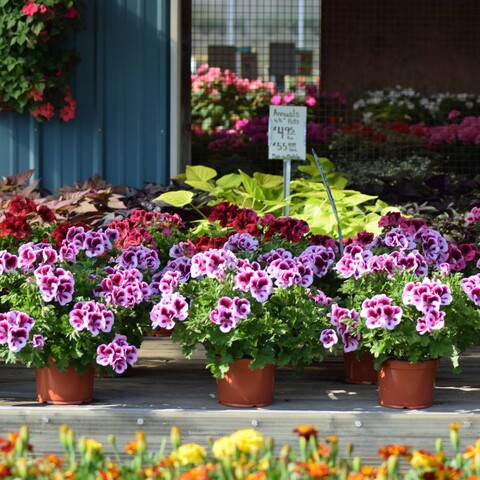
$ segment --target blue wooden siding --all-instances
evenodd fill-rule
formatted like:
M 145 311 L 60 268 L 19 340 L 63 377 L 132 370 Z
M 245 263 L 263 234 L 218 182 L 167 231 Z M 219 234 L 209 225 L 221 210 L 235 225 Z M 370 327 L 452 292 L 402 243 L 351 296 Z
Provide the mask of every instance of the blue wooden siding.
M 96 173 L 112 184 L 141 187 L 147 182 L 167 183 L 169 178 L 169 38 L 170 0 L 86 0 L 86 30 L 77 35 L 76 44 L 82 59 L 77 69 L 72 92 L 78 103 L 76 119 L 64 124 L 56 118 L 47 123 L 40 124 L 27 115 L 0 114 L 0 176 L 14 174 L 31 168 L 35 169 L 35 178 L 42 178 L 42 186 L 53 192 L 60 187 L 84 180 Z

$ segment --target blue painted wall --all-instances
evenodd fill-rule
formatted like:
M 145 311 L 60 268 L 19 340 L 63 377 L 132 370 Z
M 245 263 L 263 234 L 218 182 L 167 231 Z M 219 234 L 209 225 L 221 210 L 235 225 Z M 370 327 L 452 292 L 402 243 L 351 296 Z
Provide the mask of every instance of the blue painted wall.
M 41 185 L 54 193 L 60 187 L 85 180 L 96 173 L 112 184 L 133 186 L 140 188 L 147 182 L 169 183 L 169 36 L 170 0 L 86 0 L 86 30 L 77 35 L 76 44 L 82 59 L 77 69 L 72 91 L 78 103 L 76 119 L 62 124 L 56 117 L 47 123 L 38 123 L 27 115 L 0 114 L 0 176 L 14 174 L 33 168 L 35 177 L 43 179 Z

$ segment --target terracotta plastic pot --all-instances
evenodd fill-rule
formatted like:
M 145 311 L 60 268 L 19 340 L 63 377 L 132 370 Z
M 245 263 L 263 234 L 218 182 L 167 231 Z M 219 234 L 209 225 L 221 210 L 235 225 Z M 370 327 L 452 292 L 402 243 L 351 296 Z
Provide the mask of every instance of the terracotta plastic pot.
M 347 383 L 356 384 L 377 384 L 378 371 L 374 367 L 374 356 L 369 352 L 362 352 L 357 359 L 357 352 L 344 352 L 344 369 L 345 379 Z
M 65 372 L 58 370 L 53 364 L 48 367 L 36 369 L 37 400 L 42 403 L 62 405 L 73 405 L 87 403 L 91 402 L 93 398 L 94 378 L 95 371 L 92 366 L 84 373 L 78 374 L 75 369 L 68 367 Z
M 229 370 L 222 379 L 217 379 L 217 391 L 219 403 L 228 406 L 249 408 L 266 406 L 272 404 L 274 391 L 276 367 L 270 364 L 261 369 L 253 370 L 249 368 L 250 359 L 240 359 L 229 365 Z
M 427 408 L 433 405 L 436 371 L 439 363 L 438 359 L 413 364 L 406 361 L 392 360 L 388 360 L 382 363 L 378 377 L 378 384 L 379 402 L 381 406 L 400 409 L 404 408 L 411 409 Z

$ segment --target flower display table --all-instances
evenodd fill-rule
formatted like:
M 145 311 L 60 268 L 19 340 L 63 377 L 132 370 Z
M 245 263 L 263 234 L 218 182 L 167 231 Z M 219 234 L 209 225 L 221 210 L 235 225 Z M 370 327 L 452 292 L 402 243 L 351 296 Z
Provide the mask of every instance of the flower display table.
M 480 395 L 478 368 L 480 361 L 480 348 L 471 349 L 463 357 L 463 373 L 455 376 L 447 362 L 441 362 L 438 370 L 434 406 L 420 410 L 396 410 L 383 408 L 378 405 L 377 387 L 373 385 L 351 385 L 344 381 L 342 357 L 329 357 L 322 363 L 308 367 L 302 376 L 296 378 L 290 369 L 278 368 L 274 403 L 268 407 L 240 409 L 223 406 L 217 401 L 215 380 L 205 368 L 203 352 L 197 352 L 191 360 L 185 360 L 178 347 L 165 338 L 146 338 L 142 345 L 138 364 L 134 366 L 131 376 L 123 378 L 97 378 L 93 402 L 88 405 L 68 406 L 40 405 L 35 400 L 35 371 L 19 365 L 0 365 L 0 435 L 17 430 L 22 424 L 28 424 L 36 452 L 59 452 L 58 427 L 66 422 L 80 436 L 95 437 L 108 450 L 107 435 L 115 434 L 120 448 L 133 439 L 137 430 L 145 431 L 151 448 L 158 446 L 162 436 L 168 435 L 172 425 L 179 425 L 186 441 L 203 443 L 208 435 L 220 436 L 228 434 L 237 429 L 254 427 L 267 435 L 275 435 L 276 445 L 295 441 L 296 437 L 292 430 L 301 423 L 315 425 L 319 431 L 319 437 L 338 434 L 341 450 L 348 440 L 354 442 L 355 454 L 376 462 L 376 447 L 390 443 L 407 443 L 413 447 L 431 447 L 437 437 L 446 437 L 451 422 L 460 422 L 462 445 L 471 444 L 478 435 Z

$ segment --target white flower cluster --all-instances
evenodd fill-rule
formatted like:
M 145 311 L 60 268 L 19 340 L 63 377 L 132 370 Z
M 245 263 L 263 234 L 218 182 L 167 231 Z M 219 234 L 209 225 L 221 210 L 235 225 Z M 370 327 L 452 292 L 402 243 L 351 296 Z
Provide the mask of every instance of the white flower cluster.
M 371 122 L 379 112 L 380 109 L 389 110 L 398 110 L 408 116 L 410 112 L 416 111 L 423 116 L 428 116 L 435 120 L 445 120 L 436 117 L 446 108 L 451 109 L 457 108 L 474 114 L 480 110 L 480 95 L 464 93 L 455 93 L 445 92 L 426 96 L 416 91 L 412 88 L 404 88 L 399 85 L 392 88 L 368 91 L 353 104 L 353 109 L 362 114 L 362 120 L 367 123 Z

